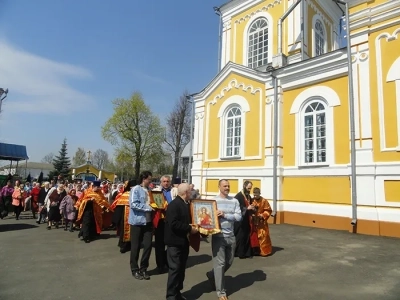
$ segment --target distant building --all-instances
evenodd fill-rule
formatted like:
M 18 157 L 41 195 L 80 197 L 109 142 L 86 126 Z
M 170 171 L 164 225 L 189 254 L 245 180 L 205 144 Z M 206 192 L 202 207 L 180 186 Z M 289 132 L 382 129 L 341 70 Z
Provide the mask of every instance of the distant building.
M 32 178 L 38 178 L 41 172 L 43 172 L 43 177 L 47 177 L 50 171 L 54 170 L 53 164 L 44 163 L 38 162 L 29 162 L 25 163 L 23 162 L 17 165 L 15 162 L 11 165 L 12 166 L 8 165 L 0 167 L 0 175 L 6 175 L 10 174 L 13 175 L 18 174 L 21 178 L 25 178 L 30 174 Z
M 91 181 L 103 179 L 102 180 L 108 179 L 107 180 L 114 182 L 115 177 L 116 179 L 116 174 L 113 173 L 105 170 L 101 170 L 97 168 L 88 162 L 88 163 L 76 167 L 72 167 L 72 175 L 73 179 L 79 179 Z

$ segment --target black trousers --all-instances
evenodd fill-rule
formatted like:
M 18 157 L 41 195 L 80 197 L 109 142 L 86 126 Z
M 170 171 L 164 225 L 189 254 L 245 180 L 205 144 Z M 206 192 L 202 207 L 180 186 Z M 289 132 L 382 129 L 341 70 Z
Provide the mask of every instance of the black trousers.
M 18 205 L 20 206 L 14 206 L 14 211 L 16 219 L 18 219 L 20 215 L 23 208 L 22 205 Z
M 146 271 L 149 266 L 149 261 L 152 249 L 152 230 L 153 230 L 151 221 L 145 225 L 130 225 L 130 233 L 131 245 L 130 262 L 131 270 L 134 274 L 134 272 L 142 271 Z M 143 242 L 143 250 L 140 264 L 140 268 L 138 263 L 139 257 L 140 247 Z
M 2 219 L 8 215 L 9 207 L 12 201 L 12 197 L 10 196 L 3 196 L 0 202 L 0 218 Z
M 167 256 L 166 247 L 164 241 L 165 222 L 164 219 L 160 219 L 157 227 L 155 230 L 155 252 L 156 264 L 158 268 L 163 268 L 168 265 L 167 262 Z
M 167 246 L 167 255 L 169 270 L 168 275 L 166 300 L 177 300 L 181 299 L 180 297 L 181 293 L 180 292 L 183 288 L 183 284 L 185 277 L 185 273 L 186 265 L 189 253 L 189 243 L 182 247 L 173 247 Z

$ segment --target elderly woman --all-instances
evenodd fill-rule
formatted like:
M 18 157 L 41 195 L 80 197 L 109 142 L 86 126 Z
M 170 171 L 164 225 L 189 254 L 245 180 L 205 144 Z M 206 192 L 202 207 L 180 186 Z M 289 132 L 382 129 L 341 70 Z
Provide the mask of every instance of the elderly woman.
M 19 220 L 19 217 L 21 212 L 23 208 L 23 204 L 27 196 L 27 194 L 25 190 L 24 189 L 24 184 L 20 184 L 20 185 L 15 187 L 12 196 L 12 204 L 14 208 L 14 212 L 15 214 L 16 220 Z
M 69 231 L 72 232 L 74 231 L 73 227 L 76 216 L 76 211 L 75 205 L 78 198 L 76 195 L 76 190 L 72 188 L 69 192 L 69 194 L 65 196 L 61 202 L 60 207 L 60 214 L 64 217 L 65 223 L 65 225 L 64 230 L 67 231 L 69 225 Z
M 46 197 L 45 204 L 47 208 L 48 214 L 48 224 L 47 229 L 50 230 L 52 225 L 53 222 L 54 224 L 56 229 L 58 229 L 60 220 L 61 220 L 60 207 L 61 202 L 63 199 L 67 194 L 65 190 L 64 185 L 63 183 L 59 183 L 58 186 L 51 189 Z

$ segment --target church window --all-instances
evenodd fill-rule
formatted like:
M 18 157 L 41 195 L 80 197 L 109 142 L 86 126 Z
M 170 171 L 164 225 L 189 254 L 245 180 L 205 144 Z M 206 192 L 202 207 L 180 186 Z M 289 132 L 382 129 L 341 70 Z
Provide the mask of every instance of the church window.
M 266 65 L 268 62 L 268 37 L 269 39 L 268 32 L 268 22 L 266 18 L 257 18 L 251 25 L 249 29 L 248 38 L 247 61 L 247 65 L 251 68 L 255 68 Z
M 225 150 L 224 157 L 240 157 L 241 153 L 242 143 L 242 112 L 239 106 L 233 106 L 227 110 L 224 121 L 225 125 L 225 135 L 224 139 L 225 143 L 224 152 Z
M 315 56 L 318 56 L 323 54 L 326 53 L 326 40 L 327 40 L 325 32 L 324 26 L 321 20 L 317 19 L 314 24 L 314 46 Z
M 326 130 L 326 108 L 324 103 L 320 101 L 314 101 L 307 105 L 304 109 L 302 119 L 303 117 L 303 139 L 302 137 L 303 143 L 303 158 L 303 164 L 325 164 L 327 161 L 327 153 L 328 149 L 327 150 Z

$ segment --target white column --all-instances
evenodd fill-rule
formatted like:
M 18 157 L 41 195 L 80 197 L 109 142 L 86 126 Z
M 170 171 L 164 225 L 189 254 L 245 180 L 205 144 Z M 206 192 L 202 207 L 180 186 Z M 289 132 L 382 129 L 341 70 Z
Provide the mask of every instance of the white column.
M 371 112 L 371 102 L 370 79 L 370 72 L 369 49 L 368 43 L 358 45 L 358 51 L 355 51 L 355 63 L 353 64 L 354 96 L 356 112 L 355 111 L 356 119 L 356 139 L 361 139 L 361 141 L 356 141 L 357 153 L 357 165 L 373 163 L 372 127 Z

